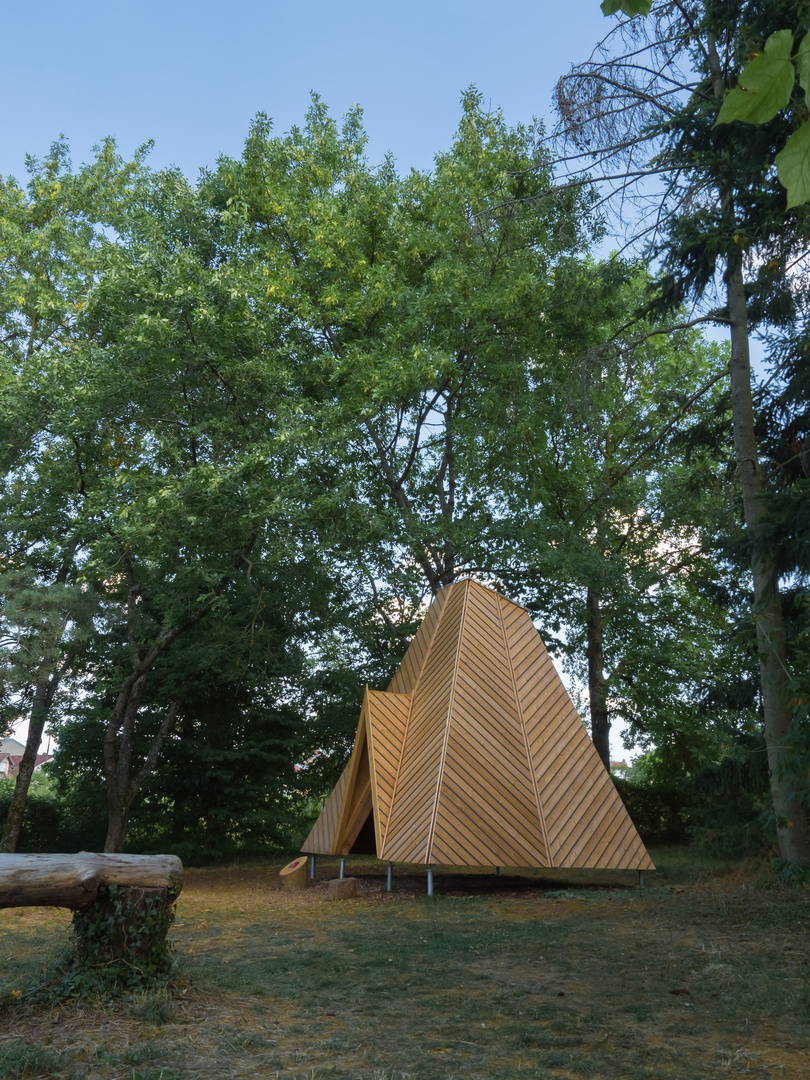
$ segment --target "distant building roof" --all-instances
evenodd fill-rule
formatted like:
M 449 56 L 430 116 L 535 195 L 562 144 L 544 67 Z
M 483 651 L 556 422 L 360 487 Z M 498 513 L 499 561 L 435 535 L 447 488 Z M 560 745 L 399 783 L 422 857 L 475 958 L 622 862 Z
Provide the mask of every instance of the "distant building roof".
M 0 775 L 10 779 L 16 777 L 22 760 L 22 754 L 11 754 L 0 751 Z M 51 760 L 54 755 L 48 754 L 37 754 L 35 761 L 34 769 L 37 770 L 45 763 Z
M 0 743 L 0 755 L 4 754 L 11 755 L 22 755 L 26 747 L 17 740 L 11 737 L 3 739 Z

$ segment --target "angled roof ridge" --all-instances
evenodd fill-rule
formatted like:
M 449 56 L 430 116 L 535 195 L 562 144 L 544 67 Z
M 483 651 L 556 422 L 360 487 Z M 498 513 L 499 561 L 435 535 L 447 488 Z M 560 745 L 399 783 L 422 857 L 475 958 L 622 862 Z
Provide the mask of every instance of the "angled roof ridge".
M 402 772 L 402 763 L 405 757 L 405 746 L 408 740 L 408 730 L 410 726 L 410 718 L 414 710 L 414 700 L 423 674 L 426 669 L 436 638 L 436 632 L 442 620 L 441 610 L 433 625 L 429 641 L 420 668 L 413 686 L 405 695 L 411 700 L 408 709 L 408 716 L 405 722 L 405 729 L 402 739 L 402 750 L 396 766 L 396 773 L 391 791 L 391 812 L 393 810 Z M 380 859 L 382 859 L 388 844 L 388 834 L 392 813 L 389 812 L 386 830 L 382 837 L 382 845 L 380 849 Z M 396 678 L 395 675 L 384 692 L 389 693 L 401 693 L 404 691 L 390 690 Z M 411 640 L 411 646 L 414 642 L 424 622 L 424 618 L 419 625 L 419 629 Z M 437 593 L 432 596 L 428 610 L 433 607 L 434 600 L 438 597 Z M 405 662 L 405 657 L 396 674 L 400 675 Z M 444 585 L 443 589 L 452 590 L 454 585 Z
M 513 600 L 493 587 L 486 585 L 472 577 L 470 576 L 456 579 L 454 582 L 446 586 L 442 586 L 442 589 L 451 588 L 455 585 L 462 584 L 470 584 L 489 593 L 493 594 L 501 600 L 530 615 L 529 609 Z

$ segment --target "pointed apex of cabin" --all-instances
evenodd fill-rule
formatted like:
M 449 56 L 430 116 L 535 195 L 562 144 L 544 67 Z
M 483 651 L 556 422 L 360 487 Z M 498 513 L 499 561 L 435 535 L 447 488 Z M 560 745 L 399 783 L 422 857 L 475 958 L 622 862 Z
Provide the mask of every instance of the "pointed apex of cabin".
M 366 690 L 352 757 L 302 850 L 332 855 L 372 849 L 383 860 L 424 864 L 651 869 L 652 863 L 525 608 L 470 579 L 444 587 L 434 600 L 387 691 Z

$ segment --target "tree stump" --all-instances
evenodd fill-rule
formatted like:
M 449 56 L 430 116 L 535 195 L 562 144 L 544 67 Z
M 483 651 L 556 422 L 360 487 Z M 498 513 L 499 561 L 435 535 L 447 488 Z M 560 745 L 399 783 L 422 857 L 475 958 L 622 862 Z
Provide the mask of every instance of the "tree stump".
M 283 891 L 289 891 L 296 892 L 305 890 L 308 885 L 308 877 L 307 856 L 301 856 L 291 862 L 280 871 L 280 875 Z
M 175 857 L 82 853 L 71 855 L 0 855 L 0 907 L 52 905 L 73 908 L 73 944 L 52 974 L 35 990 L 45 1000 L 134 991 L 168 984 L 173 970 L 167 935 L 174 918 L 174 902 L 182 887 L 182 863 Z
M 96 900 L 90 908 L 75 913 L 73 923 L 75 939 L 71 967 L 83 970 L 94 969 L 102 971 L 108 969 L 112 981 L 119 981 L 124 974 L 124 983 L 132 982 L 136 985 L 147 984 L 154 979 L 159 980 L 170 972 L 172 966 L 166 937 L 174 919 L 173 904 L 177 894 L 168 888 L 113 885 L 100 887 Z M 131 973 L 141 973 L 142 978 L 130 978 Z M 115 964 L 121 960 L 120 970 Z
M 354 878 L 345 878 L 341 879 L 333 879 L 328 881 L 328 893 L 327 898 L 329 901 L 355 898 L 357 894 L 357 880 Z

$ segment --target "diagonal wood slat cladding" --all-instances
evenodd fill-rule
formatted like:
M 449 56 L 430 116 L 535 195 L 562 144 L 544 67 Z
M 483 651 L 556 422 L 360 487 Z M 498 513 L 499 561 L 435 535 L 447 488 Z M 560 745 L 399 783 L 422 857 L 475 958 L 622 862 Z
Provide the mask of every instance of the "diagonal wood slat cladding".
M 387 692 L 367 691 L 367 701 L 372 784 L 375 810 L 375 828 L 378 852 L 382 850 L 383 840 L 388 827 L 391 804 L 401 758 L 411 701 L 410 695 Z
M 412 693 L 421 672 L 443 609 L 451 591 L 445 588 L 434 598 L 408 649 L 399 669 L 387 688 L 389 692 L 408 694 Z
M 305 851 L 333 853 L 349 849 L 372 813 L 378 857 L 392 861 L 452 865 L 548 866 L 645 869 L 653 866 L 526 610 L 473 581 L 466 581 L 445 588 L 434 600 L 387 692 L 366 691 L 352 758 L 304 846 Z
M 521 702 L 532 766 L 537 780 L 550 851 L 551 865 L 563 867 L 615 868 L 643 869 L 652 868 L 652 863 L 590 738 L 527 612 L 502 598 L 501 603 L 507 637 L 515 670 L 515 683 Z
M 345 802 L 348 784 L 348 769 L 344 769 L 313 828 L 302 846 L 302 851 L 314 854 L 338 854 L 337 831 L 340 812 Z
M 503 678 L 510 671 L 506 645 L 501 632 L 496 595 L 486 590 L 469 589 L 458 654 L 458 669 L 452 711 L 448 718 L 449 735 L 436 824 L 427 861 L 442 863 L 461 822 L 466 822 L 463 862 L 475 865 L 547 865 L 531 775 L 525 752 L 519 708 L 511 678 Z
M 447 596 L 414 690 L 400 768 L 395 787 L 388 827 L 380 857 L 393 861 L 425 863 L 434 816 L 438 784 L 442 766 L 448 714 L 453 691 L 465 596 L 463 590 L 450 589 Z

